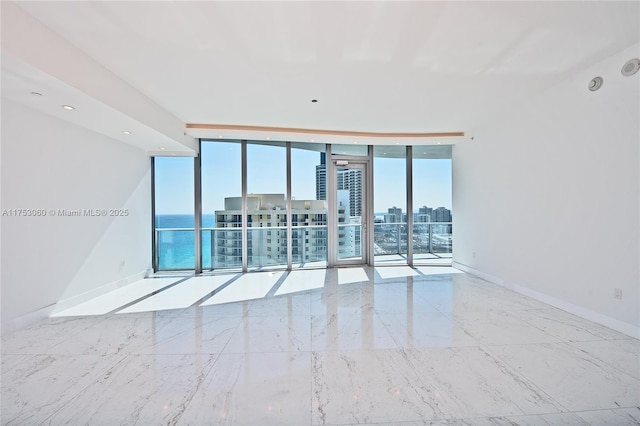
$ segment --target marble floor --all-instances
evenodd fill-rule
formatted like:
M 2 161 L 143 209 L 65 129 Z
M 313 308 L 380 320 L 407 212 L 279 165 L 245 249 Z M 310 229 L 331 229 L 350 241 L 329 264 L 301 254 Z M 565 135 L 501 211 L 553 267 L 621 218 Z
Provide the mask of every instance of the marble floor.
M 324 425 L 371 424 L 380 425 L 640 425 L 640 341 L 448 267 L 398 267 L 305 270 L 147 279 L 62 312 L 49 319 L 2 337 L 1 418 L 2 425 L 163 425 Z

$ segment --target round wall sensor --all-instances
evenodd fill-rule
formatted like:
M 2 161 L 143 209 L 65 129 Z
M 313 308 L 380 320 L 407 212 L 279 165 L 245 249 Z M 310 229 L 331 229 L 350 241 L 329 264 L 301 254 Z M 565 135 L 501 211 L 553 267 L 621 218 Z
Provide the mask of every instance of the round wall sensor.
M 640 69 L 640 59 L 634 58 L 636 59 L 632 59 L 625 63 L 621 70 L 622 75 L 627 76 L 631 76 L 637 73 Z
M 602 77 L 598 77 L 600 76 L 594 78 L 589 82 L 589 86 L 588 87 L 590 91 L 594 91 L 599 90 L 603 83 L 603 81 Z

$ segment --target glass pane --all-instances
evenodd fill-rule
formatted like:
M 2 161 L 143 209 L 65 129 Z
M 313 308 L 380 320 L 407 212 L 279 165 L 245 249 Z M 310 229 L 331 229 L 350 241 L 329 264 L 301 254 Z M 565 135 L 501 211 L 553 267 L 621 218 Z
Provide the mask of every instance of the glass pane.
M 326 267 L 327 253 L 327 240 L 326 163 L 325 144 L 312 144 L 296 143 L 292 145 L 291 155 L 292 177 L 291 187 L 292 191 L 292 267 Z
M 431 146 L 427 147 L 413 146 L 413 215 L 414 219 L 413 240 L 414 264 L 450 264 L 452 255 L 452 214 L 451 210 L 452 200 L 452 175 L 451 146 Z
M 248 268 L 261 268 L 266 266 L 287 264 L 287 243 L 286 226 L 287 222 L 286 207 L 286 149 L 283 143 L 263 144 L 247 143 L 247 213 L 248 227 L 261 229 L 248 229 Z
M 201 147 L 202 217 L 202 255 L 203 269 L 222 268 L 237 268 L 242 266 L 241 225 L 241 143 L 234 141 L 203 141 Z
M 407 264 L 407 224 L 406 201 L 406 147 L 398 144 L 393 146 L 374 146 L 374 203 L 375 213 L 374 236 L 374 260 L 376 265 L 387 264 Z
M 155 253 L 159 270 L 195 269 L 194 222 L 194 159 L 190 157 L 155 157 L 154 161 L 155 181 L 155 221 L 156 243 Z
M 351 166 L 336 167 L 337 179 L 337 205 L 336 205 L 338 221 L 338 252 L 337 256 L 338 260 L 343 260 L 348 259 L 357 260 L 362 259 L 363 254 L 362 239 L 362 215 L 365 214 L 363 199 L 363 169 Z

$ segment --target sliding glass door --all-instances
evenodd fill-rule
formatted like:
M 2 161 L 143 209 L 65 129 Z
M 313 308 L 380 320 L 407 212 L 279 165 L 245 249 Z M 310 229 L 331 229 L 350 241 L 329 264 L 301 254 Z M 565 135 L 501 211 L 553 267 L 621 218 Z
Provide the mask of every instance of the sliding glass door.
M 335 191 L 332 198 L 335 202 L 333 208 L 335 216 L 334 231 L 337 238 L 334 240 L 336 256 L 335 266 L 367 264 L 367 227 L 369 222 L 367 204 L 367 187 L 366 180 L 367 174 L 366 163 L 356 163 L 345 160 L 337 160 L 332 177 L 335 183 L 333 187 Z

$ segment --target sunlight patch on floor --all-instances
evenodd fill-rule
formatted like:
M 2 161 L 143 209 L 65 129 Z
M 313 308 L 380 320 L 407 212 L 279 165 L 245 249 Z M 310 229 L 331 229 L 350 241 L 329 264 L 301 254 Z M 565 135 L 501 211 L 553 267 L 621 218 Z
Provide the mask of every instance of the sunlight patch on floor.
M 125 313 L 131 313 L 164 310 L 187 308 L 205 296 L 226 283 L 238 274 L 223 275 L 193 277 L 169 289 L 145 299 L 138 303 L 118 312 L 118 314 Z
M 284 282 L 276 292 L 275 295 L 287 294 L 320 288 L 324 286 L 326 271 L 325 269 L 319 269 L 315 270 L 304 270 L 292 271 L 287 277 Z
M 343 284 L 355 283 L 359 282 L 368 281 L 369 279 L 366 273 L 363 268 L 342 268 L 338 270 L 338 284 L 342 285 Z
M 170 278 L 152 278 L 140 280 L 87 301 L 70 308 L 51 315 L 53 317 L 78 316 L 103 315 L 113 311 L 136 300 L 173 283 L 183 279 L 183 277 L 174 277 Z
M 272 272 L 264 272 L 248 273 L 243 275 L 237 280 L 201 304 L 200 306 L 205 306 L 256 299 L 265 297 L 269 291 L 276 283 L 285 272 L 279 271 Z
M 383 279 L 397 278 L 415 276 L 419 275 L 415 270 L 408 266 L 401 266 L 397 267 L 376 267 L 375 270 L 378 275 Z

